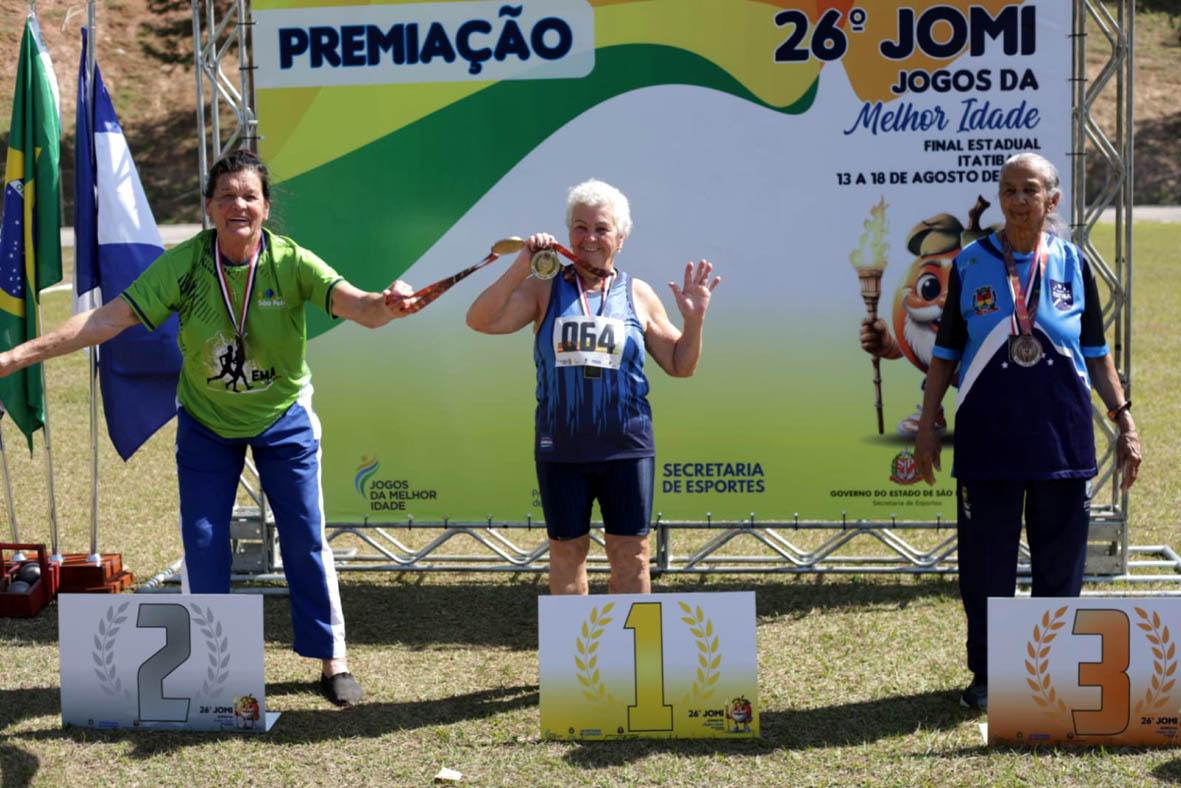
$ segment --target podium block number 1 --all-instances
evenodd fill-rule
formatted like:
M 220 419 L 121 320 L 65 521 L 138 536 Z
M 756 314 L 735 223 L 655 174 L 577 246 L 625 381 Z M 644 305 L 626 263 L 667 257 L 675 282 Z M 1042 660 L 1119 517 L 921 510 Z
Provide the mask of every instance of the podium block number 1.
M 673 729 L 672 707 L 664 702 L 664 667 L 661 610 L 661 604 L 645 602 L 632 604 L 624 627 L 633 631 L 634 645 L 635 704 L 628 707 L 628 728 L 633 731 L 668 731 Z

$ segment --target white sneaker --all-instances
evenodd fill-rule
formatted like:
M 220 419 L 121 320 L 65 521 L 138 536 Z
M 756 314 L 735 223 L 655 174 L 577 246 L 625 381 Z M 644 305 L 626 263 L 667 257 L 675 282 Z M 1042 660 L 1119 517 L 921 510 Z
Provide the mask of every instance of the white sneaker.
M 921 404 L 916 406 L 916 410 L 909 416 L 898 423 L 896 431 L 899 436 L 913 437 L 918 431 L 922 408 Z M 944 415 L 943 409 L 941 408 L 935 419 L 935 430 L 938 435 L 944 435 L 947 431 L 947 424 Z

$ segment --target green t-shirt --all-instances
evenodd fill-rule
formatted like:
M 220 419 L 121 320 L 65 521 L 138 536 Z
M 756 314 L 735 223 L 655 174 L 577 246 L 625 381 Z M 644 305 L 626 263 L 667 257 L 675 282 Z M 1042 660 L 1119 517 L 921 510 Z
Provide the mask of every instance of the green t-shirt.
M 342 279 L 329 265 L 291 240 L 264 230 L 265 247 L 258 262 L 243 346 L 239 346 L 219 285 L 213 254 L 214 231 L 208 230 L 165 252 L 121 294 L 145 328 L 154 330 L 174 312 L 179 316 L 178 344 L 184 360 L 178 388 L 178 400 L 189 414 L 218 434 L 228 438 L 252 437 L 266 430 L 296 401 L 302 388 L 309 383 L 311 375 L 306 362 L 305 302 L 311 302 L 331 315 L 331 291 Z M 240 315 L 249 265 L 223 265 L 236 316 Z

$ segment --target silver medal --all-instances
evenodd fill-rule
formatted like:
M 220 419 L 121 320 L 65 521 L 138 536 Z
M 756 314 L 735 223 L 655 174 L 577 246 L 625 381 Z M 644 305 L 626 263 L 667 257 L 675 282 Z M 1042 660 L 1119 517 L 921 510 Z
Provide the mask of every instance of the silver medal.
M 1010 359 L 1016 364 L 1023 367 L 1033 367 L 1042 359 L 1043 350 L 1039 341 L 1031 335 L 1022 334 L 1017 336 L 1009 336 L 1009 351 Z

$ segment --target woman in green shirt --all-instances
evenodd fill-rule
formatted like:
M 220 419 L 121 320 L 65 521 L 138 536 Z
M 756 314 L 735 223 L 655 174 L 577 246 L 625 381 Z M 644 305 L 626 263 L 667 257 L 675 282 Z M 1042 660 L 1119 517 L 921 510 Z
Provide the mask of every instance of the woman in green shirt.
M 235 151 L 213 164 L 207 181 L 205 207 L 214 227 L 165 252 L 119 297 L 96 309 L 75 315 L 54 331 L 0 354 L 0 376 L 56 356 L 102 343 L 138 323 L 152 331 L 175 312 L 179 317 L 178 343 L 184 360 L 178 387 L 177 456 L 182 536 L 185 550 L 184 589 L 186 593 L 229 593 L 231 563 L 229 524 L 247 446 L 251 448 L 263 487 L 274 512 L 291 601 L 296 653 L 322 660 L 320 687 L 338 705 L 353 705 L 362 698 L 363 689 L 347 669 L 344 626 L 332 553 L 325 537 L 319 462 L 320 424 L 311 406 L 310 372 L 306 364 L 305 302 L 373 329 L 410 313 L 412 288 L 398 280 L 381 293 L 365 292 L 351 285 L 314 254 L 263 228 L 270 211 L 268 169 L 249 151 Z

